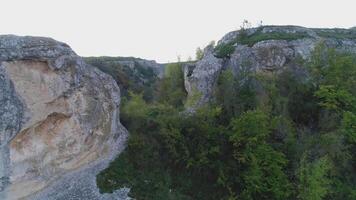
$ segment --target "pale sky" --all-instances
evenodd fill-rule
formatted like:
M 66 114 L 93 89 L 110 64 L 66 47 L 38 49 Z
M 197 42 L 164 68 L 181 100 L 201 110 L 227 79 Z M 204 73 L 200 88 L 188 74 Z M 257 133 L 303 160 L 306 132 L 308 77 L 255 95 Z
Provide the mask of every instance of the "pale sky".
M 7 34 L 45 36 L 68 43 L 80 56 L 132 56 L 155 60 L 159 62 L 176 61 L 178 54 L 184 60 L 195 55 L 195 49 L 199 46 L 203 47 L 213 40 L 218 40 L 229 31 L 236 30 L 245 18 L 255 25 L 262 20 L 264 25 L 299 25 L 309 27 L 335 27 L 348 28 L 356 25 L 356 0 L 350 0 L 242 0 L 110 0 L 0 0 L 0 34 Z

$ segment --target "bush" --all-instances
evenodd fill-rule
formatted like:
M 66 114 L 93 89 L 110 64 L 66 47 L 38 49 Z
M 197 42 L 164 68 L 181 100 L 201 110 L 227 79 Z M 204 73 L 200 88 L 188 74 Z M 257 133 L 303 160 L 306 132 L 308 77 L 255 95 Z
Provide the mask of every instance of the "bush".
M 184 84 L 184 77 L 182 65 L 181 63 L 171 63 L 173 64 L 168 64 L 165 69 L 165 76 L 161 81 L 159 87 L 158 100 L 162 103 L 166 103 L 173 106 L 178 107 L 183 107 L 184 105 L 185 99 L 187 95 Z
M 215 56 L 219 58 L 223 58 L 230 57 L 233 52 L 234 52 L 235 48 L 233 45 L 234 44 L 220 44 L 215 47 Z
M 216 103 L 222 107 L 223 116 L 228 124 L 231 118 L 238 116 L 242 113 L 248 110 L 254 109 L 257 105 L 256 98 L 256 92 L 255 88 L 253 84 L 253 77 L 247 72 L 240 71 L 240 76 L 235 76 L 231 70 L 226 70 L 221 73 L 218 78 L 217 86 L 215 94 L 216 98 Z
M 330 172 L 331 168 L 331 164 L 327 157 L 321 158 L 311 163 L 307 161 L 305 156 L 303 156 L 301 161 L 300 166 L 298 173 L 299 185 L 299 193 L 298 198 L 304 200 L 321 200 L 325 198 L 328 193 L 330 193 L 330 189 L 331 181 L 328 176 Z

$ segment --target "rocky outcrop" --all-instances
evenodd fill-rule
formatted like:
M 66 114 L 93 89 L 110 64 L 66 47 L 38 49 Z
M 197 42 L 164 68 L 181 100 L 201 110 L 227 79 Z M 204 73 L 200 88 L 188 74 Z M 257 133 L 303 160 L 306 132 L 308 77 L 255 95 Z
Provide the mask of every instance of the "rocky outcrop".
M 299 60 L 309 60 L 315 47 L 321 43 L 324 43 L 328 47 L 347 52 L 356 53 L 356 31 L 353 29 L 310 29 L 302 27 L 290 26 L 264 26 L 266 27 L 253 28 L 242 31 L 234 31 L 227 34 L 217 43 L 221 47 L 226 46 L 233 47 L 232 53 L 223 57 L 217 55 L 216 49 L 210 47 L 206 48 L 202 59 L 193 64 L 184 65 L 185 77 L 185 86 L 188 93 L 188 98 L 197 98 L 197 92 L 200 96 L 191 107 L 199 106 L 209 101 L 213 94 L 213 89 L 221 70 L 231 69 L 235 75 L 245 71 L 270 71 L 277 72 L 292 67 L 296 68 L 301 67 Z
M 69 46 L 49 38 L 31 37 L 21 37 L 10 35 L 0 36 L 0 199 L 97 199 L 124 199 L 128 191 L 124 189 L 112 195 L 100 195 L 96 185 L 95 177 L 98 172 L 107 166 L 108 162 L 112 159 L 124 148 L 127 132 L 119 120 L 120 90 L 116 83 L 111 77 L 88 65 L 72 51 Z
M 212 94 L 213 87 L 216 79 L 219 74 L 222 67 L 223 61 L 215 57 L 213 53 L 213 48 L 214 47 L 210 46 L 205 49 L 204 53 L 204 57 L 200 61 L 195 64 L 188 64 L 183 67 L 184 77 L 184 82 L 186 90 L 188 94 L 188 98 L 194 99 L 191 104 L 192 107 L 196 106 L 200 106 L 208 102 L 210 98 L 210 94 Z

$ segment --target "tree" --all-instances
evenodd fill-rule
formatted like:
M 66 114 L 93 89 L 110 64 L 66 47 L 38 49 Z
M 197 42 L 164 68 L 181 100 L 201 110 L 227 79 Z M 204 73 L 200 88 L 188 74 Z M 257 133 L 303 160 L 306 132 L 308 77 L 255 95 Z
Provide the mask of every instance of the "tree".
M 343 89 L 338 89 L 333 85 L 321 85 L 319 89 L 315 93 L 315 94 L 319 99 L 320 97 L 320 101 L 319 105 L 328 110 L 335 111 L 339 113 L 345 110 L 349 110 L 354 108 L 351 108 L 355 106 L 355 100 L 353 96 L 347 91 Z
M 171 63 L 173 64 L 168 64 L 165 68 L 165 75 L 160 84 L 159 92 L 158 97 L 159 95 L 159 101 L 163 103 L 166 103 L 175 107 L 183 107 L 186 96 L 186 93 L 184 83 L 184 76 L 183 72 L 182 65 L 181 63 Z
M 331 179 L 328 176 L 330 172 L 331 168 L 331 163 L 327 157 L 323 157 L 319 159 L 312 162 L 307 162 L 307 158 L 305 153 L 301 160 L 299 169 L 298 174 L 299 185 L 298 186 L 299 193 L 298 198 L 302 200 L 322 200 L 329 192 L 330 187 L 331 183 Z
M 231 69 L 224 71 L 219 75 L 216 92 L 216 98 L 217 102 L 222 108 L 224 118 L 228 121 L 230 119 L 239 115 L 245 111 L 255 108 L 256 104 L 256 95 L 250 74 L 245 72 L 242 69 L 239 76 L 234 75 Z
M 342 124 L 341 129 L 343 133 L 346 137 L 349 143 L 356 145 L 356 116 L 354 113 L 350 112 L 345 112 L 343 115 Z
M 196 49 L 196 60 L 201 60 L 202 59 L 204 54 L 203 50 L 199 47 Z
M 269 117 L 264 113 L 260 111 L 247 111 L 238 118 L 232 121 L 233 134 L 229 137 L 234 147 L 233 153 L 234 157 L 242 166 L 242 182 L 241 186 L 243 187 L 241 194 L 241 199 L 287 199 L 291 193 L 290 183 L 286 175 L 283 170 L 287 165 L 287 161 L 283 153 L 277 151 L 267 142 L 271 132 L 271 125 Z

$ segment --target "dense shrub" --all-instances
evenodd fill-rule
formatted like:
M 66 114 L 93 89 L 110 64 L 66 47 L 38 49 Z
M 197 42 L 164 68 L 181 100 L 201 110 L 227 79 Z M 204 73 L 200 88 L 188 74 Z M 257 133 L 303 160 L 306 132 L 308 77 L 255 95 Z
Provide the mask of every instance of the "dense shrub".
M 160 81 L 158 97 L 158 102 L 169 104 L 178 108 L 183 106 L 185 101 L 186 95 L 186 93 L 184 83 L 184 77 L 183 72 L 182 63 L 171 63 L 173 64 L 168 64 L 165 68 L 165 74 L 164 78 Z
M 215 52 L 215 56 L 219 58 L 223 58 L 230 57 L 230 55 L 234 52 L 235 48 L 236 47 L 232 44 L 228 43 L 229 44 L 220 44 L 216 46 L 214 50 Z

